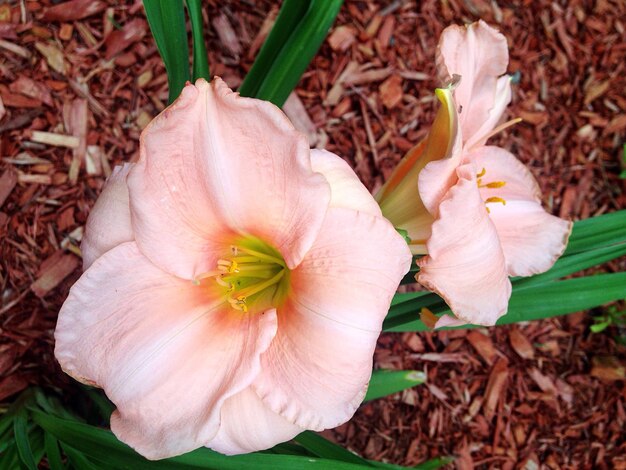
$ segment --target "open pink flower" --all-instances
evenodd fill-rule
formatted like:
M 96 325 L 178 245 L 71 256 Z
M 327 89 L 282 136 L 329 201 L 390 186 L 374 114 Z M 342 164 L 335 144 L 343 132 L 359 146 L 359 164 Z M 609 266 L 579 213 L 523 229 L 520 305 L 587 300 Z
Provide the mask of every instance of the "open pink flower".
M 379 196 L 384 214 L 399 228 L 408 228 L 410 238 L 419 237 L 411 246 L 414 253 L 427 255 L 417 261 L 421 269 L 416 280 L 444 298 L 457 318 L 443 316 L 436 326 L 470 323 L 493 325 L 506 311 L 512 288 L 508 276 L 527 276 L 547 271 L 564 251 L 572 224 L 542 210 L 539 187 L 530 172 L 510 153 L 498 147 L 483 145 L 494 129 L 510 99 L 510 82 L 508 76 L 501 77 L 509 60 L 505 38 L 481 21 L 464 28 L 455 26 L 445 29 L 441 39 L 438 54 L 439 73 L 453 82 L 448 88 L 436 91 L 442 105 L 429 136 L 405 158 Z M 411 187 L 418 190 L 419 197 L 402 202 Z M 412 217 L 406 226 L 396 215 L 404 212 Z M 388 206 L 399 206 L 388 212 Z
M 186 86 L 178 100 L 155 119 L 142 134 L 140 161 L 115 170 L 90 216 L 83 244 L 85 272 L 73 287 L 60 313 L 56 331 L 56 356 L 66 372 L 82 382 L 102 387 L 117 407 L 111 418 L 111 428 L 118 437 L 151 460 L 181 454 L 204 445 L 228 455 L 268 448 L 307 429 L 322 430 L 348 421 L 363 398 L 371 372 L 373 350 L 393 293 L 410 264 L 410 254 L 405 244 L 344 160 L 326 151 L 310 151 L 305 138 L 296 131 L 279 109 L 267 102 L 239 97 L 218 79 Z

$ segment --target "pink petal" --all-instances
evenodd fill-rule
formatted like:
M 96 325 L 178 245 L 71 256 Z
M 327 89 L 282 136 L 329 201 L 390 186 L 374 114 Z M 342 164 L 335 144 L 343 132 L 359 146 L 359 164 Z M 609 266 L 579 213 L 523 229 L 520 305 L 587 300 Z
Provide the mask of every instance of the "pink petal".
M 396 227 L 406 230 L 411 240 L 411 249 L 414 254 L 426 254 L 425 242 L 430 236 L 433 217 L 436 213 L 439 202 L 445 193 L 456 180 L 455 170 L 461 159 L 461 137 L 458 132 L 457 115 L 451 89 L 436 89 L 436 94 L 442 105 L 438 112 L 430 132 L 426 139 L 411 150 L 397 166 L 390 178 L 376 196 L 384 216 Z
M 131 225 L 128 190 L 126 183 L 126 179 L 130 170 L 134 164 L 127 163 L 122 166 L 116 166 L 107 180 L 101 193 L 91 211 L 87 221 L 84 235 L 81 244 L 81 249 L 83 261 L 83 270 L 87 269 L 101 255 L 112 248 L 124 242 L 132 241 L 134 237 Z
M 282 255 L 288 267 L 292 268 L 298 265 L 313 243 L 320 228 L 330 200 L 330 187 L 323 176 L 314 172 L 311 167 L 309 146 L 306 137 L 295 129 L 292 124 L 280 109 L 267 101 L 244 98 L 233 92 L 219 79 L 215 79 L 211 84 L 199 79 L 196 86 L 205 97 L 206 113 L 208 118 L 203 135 L 205 147 L 212 149 L 208 161 L 213 195 L 221 204 L 223 214 L 228 224 L 240 232 L 252 234 L 272 244 Z
M 495 196 L 503 198 L 507 204 L 490 204 L 490 217 L 495 225 L 504 252 L 509 276 L 527 276 L 544 272 L 550 268 L 566 248 L 568 238 L 572 227 L 572 223 L 551 215 L 544 211 L 541 206 L 540 191 L 535 179 L 525 166 L 510 153 L 498 147 L 486 146 L 477 149 L 468 156 L 475 162 L 476 166 L 485 169 L 485 174 L 481 179 L 484 184 L 495 181 L 505 182 L 505 186 L 498 188 L 481 187 L 481 194 L 484 199 Z
M 506 38 L 496 30 L 490 27 L 481 20 L 465 27 L 457 26 L 451 26 L 445 29 L 440 38 L 437 54 L 437 66 L 441 77 L 445 82 L 454 74 L 461 75 L 461 81 L 454 94 L 458 104 L 462 109 L 459 117 L 463 136 L 466 141 L 482 137 L 478 132 L 486 121 L 493 120 L 498 111 L 494 111 L 496 99 L 497 79 L 506 72 L 508 61 L 508 48 Z
M 429 135 L 429 144 L 433 150 L 427 148 L 425 153 L 430 156 L 429 161 L 419 173 L 418 180 L 419 195 L 423 204 L 430 213 L 436 217 L 439 206 L 446 193 L 457 181 L 456 169 L 462 162 L 462 140 L 457 120 L 458 116 L 454 99 L 450 88 L 445 89 L 437 89 L 436 94 L 442 104 Z
M 350 166 L 340 157 L 328 151 L 313 149 L 311 152 L 311 162 L 313 171 L 322 173 L 330 185 L 331 189 L 331 197 L 329 207 L 340 207 L 369 213 L 376 216 L 381 216 L 381 212 L 380 208 L 368 190 L 361 182 Z
M 434 329 L 446 327 L 451 327 L 462 326 L 467 324 L 467 322 L 458 319 L 451 315 L 443 314 L 435 324 Z
M 426 157 L 424 153 L 428 142 L 424 140 L 410 150 L 402 159 L 385 184 L 376 195 L 376 199 L 380 205 L 384 217 L 396 227 L 406 230 L 411 241 L 409 245 L 413 254 L 426 254 L 426 241 L 430 235 L 430 228 L 434 219 L 426 209 L 417 191 L 417 176 L 426 163 L 424 163 Z
M 490 219 L 477 187 L 474 165 L 467 164 L 458 168 L 459 182 L 449 190 L 439 209 L 439 216 L 432 226 L 432 235 L 427 244 L 429 255 L 419 260 L 420 270 L 418 282 L 442 296 L 448 304 L 456 317 L 469 323 L 485 325 L 493 325 L 506 311 L 511 291 L 511 285 L 505 269 L 505 261 L 496 230 Z
M 484 145 L 487 140 L 487 138 L 497 125 L 501 119 L 507 107 L 511 100 L 511 77 L 507 75 L 498 78 L 496 85 L 496 90 L 493 108 L 489 112 L 487 120 L 484 121 L 474 135 L 469 135 L 464 146 L 468 149 L 475 147 Z
M 499 204 L 491 208 L 490 218 L 495 225 L 505 256 L 508 274 L 512 276 L 528 276 L 544 272 L 551 268 L 564 251 L 572 228 L 572 223 L 549 214 L 543 209 L 539 203 L 524 201 L 508 201 L 505 207 Z
M 480 177 L 482 185 L 497 182 L 505 182 L 504 186 L 493 188 L 486 187 L 480 188 L 481 196 L 485 199 L 495 196 L 508 200 L 541 202 L 541 190 L 535 178 L 525 165 L 521 162 L 511 153 L 501 148 L 490 145 L 478 148 L 466 155 L 467 159 L 473 162 L 479 171 L 485 170 L 485 174 Z
M 65 371 L 79 380 L 102 387 L 118 408 L 111 417 L 111 428 L 118 437 L 146 457 L 154 459 L 180 454 L 208 443 L 218 432 L 220 407 L 226 399 L 247 387 L 260 371 L 259 356 L 268 346 L 276 332 L 277 324 L 275 310 L 255 315 L 237 314 L 206 287 L 176 278 L 155 267 L 140 253 L 134 242 L 119 245 L 98 258 L 73 287 L 61 310 L 55 334 L 56 344 L 55 355 Z
M 207 446 L 218 452 L 228 455 L 234 455 L 268 449 L 280 443 L 290 440 L 305 430 L 297 425 L 291 423 L 265 406 L 261 400 L 250 386 L 225 401 L 221 409 L 221 424 L 217 435 Z
M 195 86 L 187 85 L 175 102 L 154 119 L 142 133 L 140 143 L 140 160 L 129 174 L 128 181 L 133 228 L 138 246 L 151 261 L 168 272 L 183 278 L 190 279 L 201 273 L 213 270 L 220 255 L 215 249 L 228 245 L 225 239 L 229 234 L 221 215 L 220 207 L 210 189 L 210 180 L 207 160 L 214 157 L 211 147 L 202 140 L 208 124 L 204 97 Z
M 279 324 L 278 333 L 267 352 L 262 355 L 262 371 L 253 384 L 254 389 L 268 407 L 288 420 L 304 428 L 316 430 L 337 426 L 350 418 L 362 400 L 371 374 L 373 352 L 392 297 L 402 277 L 410 267 L 411 255 L 404 241 L 386 220 L 364 213 L 331 207 L 316 242 L 301 264 L 291 274 L 292 293 L 285 307 L 279 310 Z
M 479 172 L 485 171 L 480 180 L 483 185 L 495 182 L 505 182 L 504 186 L 494 188 L 484 187 L 480 189 L 483 199 L 496 196 L 508 200 L 519 200 L 541 202 L 541 191 L 535 179 L 525 165 L 509 152 L 499 147 L 493 146 L 482 146 L 467 154 L 468 160 L 472 161 Z
M 273 245 L 281 252 L 288 266 L 293 267 L 299 263 L 313 242 L 321 224 L 330 198 L 330 189 L 325 179 L 311 169 L 309 148 L 305 137 L 295 129 L 282 112 L 269 102 L 240 97 L 217 78 L 210 84 L 201 79 L 185 88 L 179 99 L 144 131 L 141 160 L 129 176 L 131 208 L 137 242 L 143 252 L 163 269 L 185 278 L 213 269 L 218 255 L 214 241 L 232 236 L 233 232 L 254 235 Z
M 426 254 L 426 241 L 430 235 L 433 217 L 424 206 L 417 191 L 418 175 L 428 161 L 428 157 L 424 152 L 429 142 L 425 139 L 407 153 L 395 168 L 390 178 L 376 195 L 377 200 L 384 216 L 396 227 L 406 230 L 411 241 L 409 245 L 413 254 Z

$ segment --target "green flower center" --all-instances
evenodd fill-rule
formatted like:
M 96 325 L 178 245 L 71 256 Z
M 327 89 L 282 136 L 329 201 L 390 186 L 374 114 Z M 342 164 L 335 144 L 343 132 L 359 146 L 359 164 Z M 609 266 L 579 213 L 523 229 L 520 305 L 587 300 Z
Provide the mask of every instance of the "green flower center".
M 282 305 L 288 295 L 290 273 L 282 256 L 275 248 L 253 236 L 246 236 L 237 240 L 235 244 L 231 245 L 227 253 L 217 261 L 216 270 L 198 276 L 194 281 L 197 285 L 201 285 L 205 279 L 213 279 L 232 308 L 245 313 L 251 310 L 257 312 Z

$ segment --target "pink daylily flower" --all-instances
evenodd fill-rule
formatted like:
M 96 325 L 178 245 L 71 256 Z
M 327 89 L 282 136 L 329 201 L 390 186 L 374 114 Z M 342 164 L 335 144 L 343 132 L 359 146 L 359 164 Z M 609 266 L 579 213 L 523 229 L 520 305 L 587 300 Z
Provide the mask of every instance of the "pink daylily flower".
M 307 429 L 320 430 L 348 421 L 362 401 L 370 377 L 375 344 L 395 289 L 410 265 L 410 251 L 347 164 L 333 153 L 309 149 L 305 137 L 296 131 L 281 111 L 270 103 L 237 96 L 220 79 L 186 86 L 180 97 L 143 131 L 139 162 L 115 169 L 89 217 L 82 246 L 85 272 L 72 288 L 58 318 L 55 355 L 66 372 L 80 381 L 103 388 L 117 407 L 111 418 L 111 428 L 117 437 L 151 460 L 176 455 L 204 446 L 229 455 L 266 449 Z
M 429 136 L 408 155 L 378 196 L 383 212 L 397 227 L 406 228 L 396 216 L 402 209 L 386 210 L 391 205 L 412 206 L 405 214 L 410 214 L 409 236 L 418 238 L 411 245 L 413 253 L 427 255 L 418 260 L 420 270 L 417 281 L 441 295 L 456 317 L 444 316 L 437 322 L 436 327 L 466 324 L 492 325 L 506 312 L 511 292 L 511 285 L 508 276 L 528 276 L 548 270 L 565 250 L 572 224 L 547 213 L 542 209 L 540 190 L 533 176 L 514 156 L 502 148 L 485 145 L 511 97 L 509 76 L 501 76 L 506 70 L 508 55 L 505 38 L 481 21 L 464 28 L 456 26 L 445 29 L 440 42 L 437 59 L 441 76 L 453 81 L 449 88 L 436 90 L 442 105 Z M 420 203 L 398 201 L 412 188 L 418 189 Z

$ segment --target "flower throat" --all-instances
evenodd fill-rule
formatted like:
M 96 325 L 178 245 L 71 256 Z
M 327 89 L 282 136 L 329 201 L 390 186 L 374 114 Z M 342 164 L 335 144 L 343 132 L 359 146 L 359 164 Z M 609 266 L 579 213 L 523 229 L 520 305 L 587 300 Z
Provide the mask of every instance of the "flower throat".
M 279 306 L 285 300 L 289 284 L 289 269 L 278 251 L 256 237 L 246 236 L 230 246 L 228 253 L 217 261 L 216 269 L 198 276 L 194 280 L 195 285 L 203 285 L 206 280 L 213 279 L 223 291 L 229 304 L 235 310 L 246 313 L 252 308 L 256 312 Z

